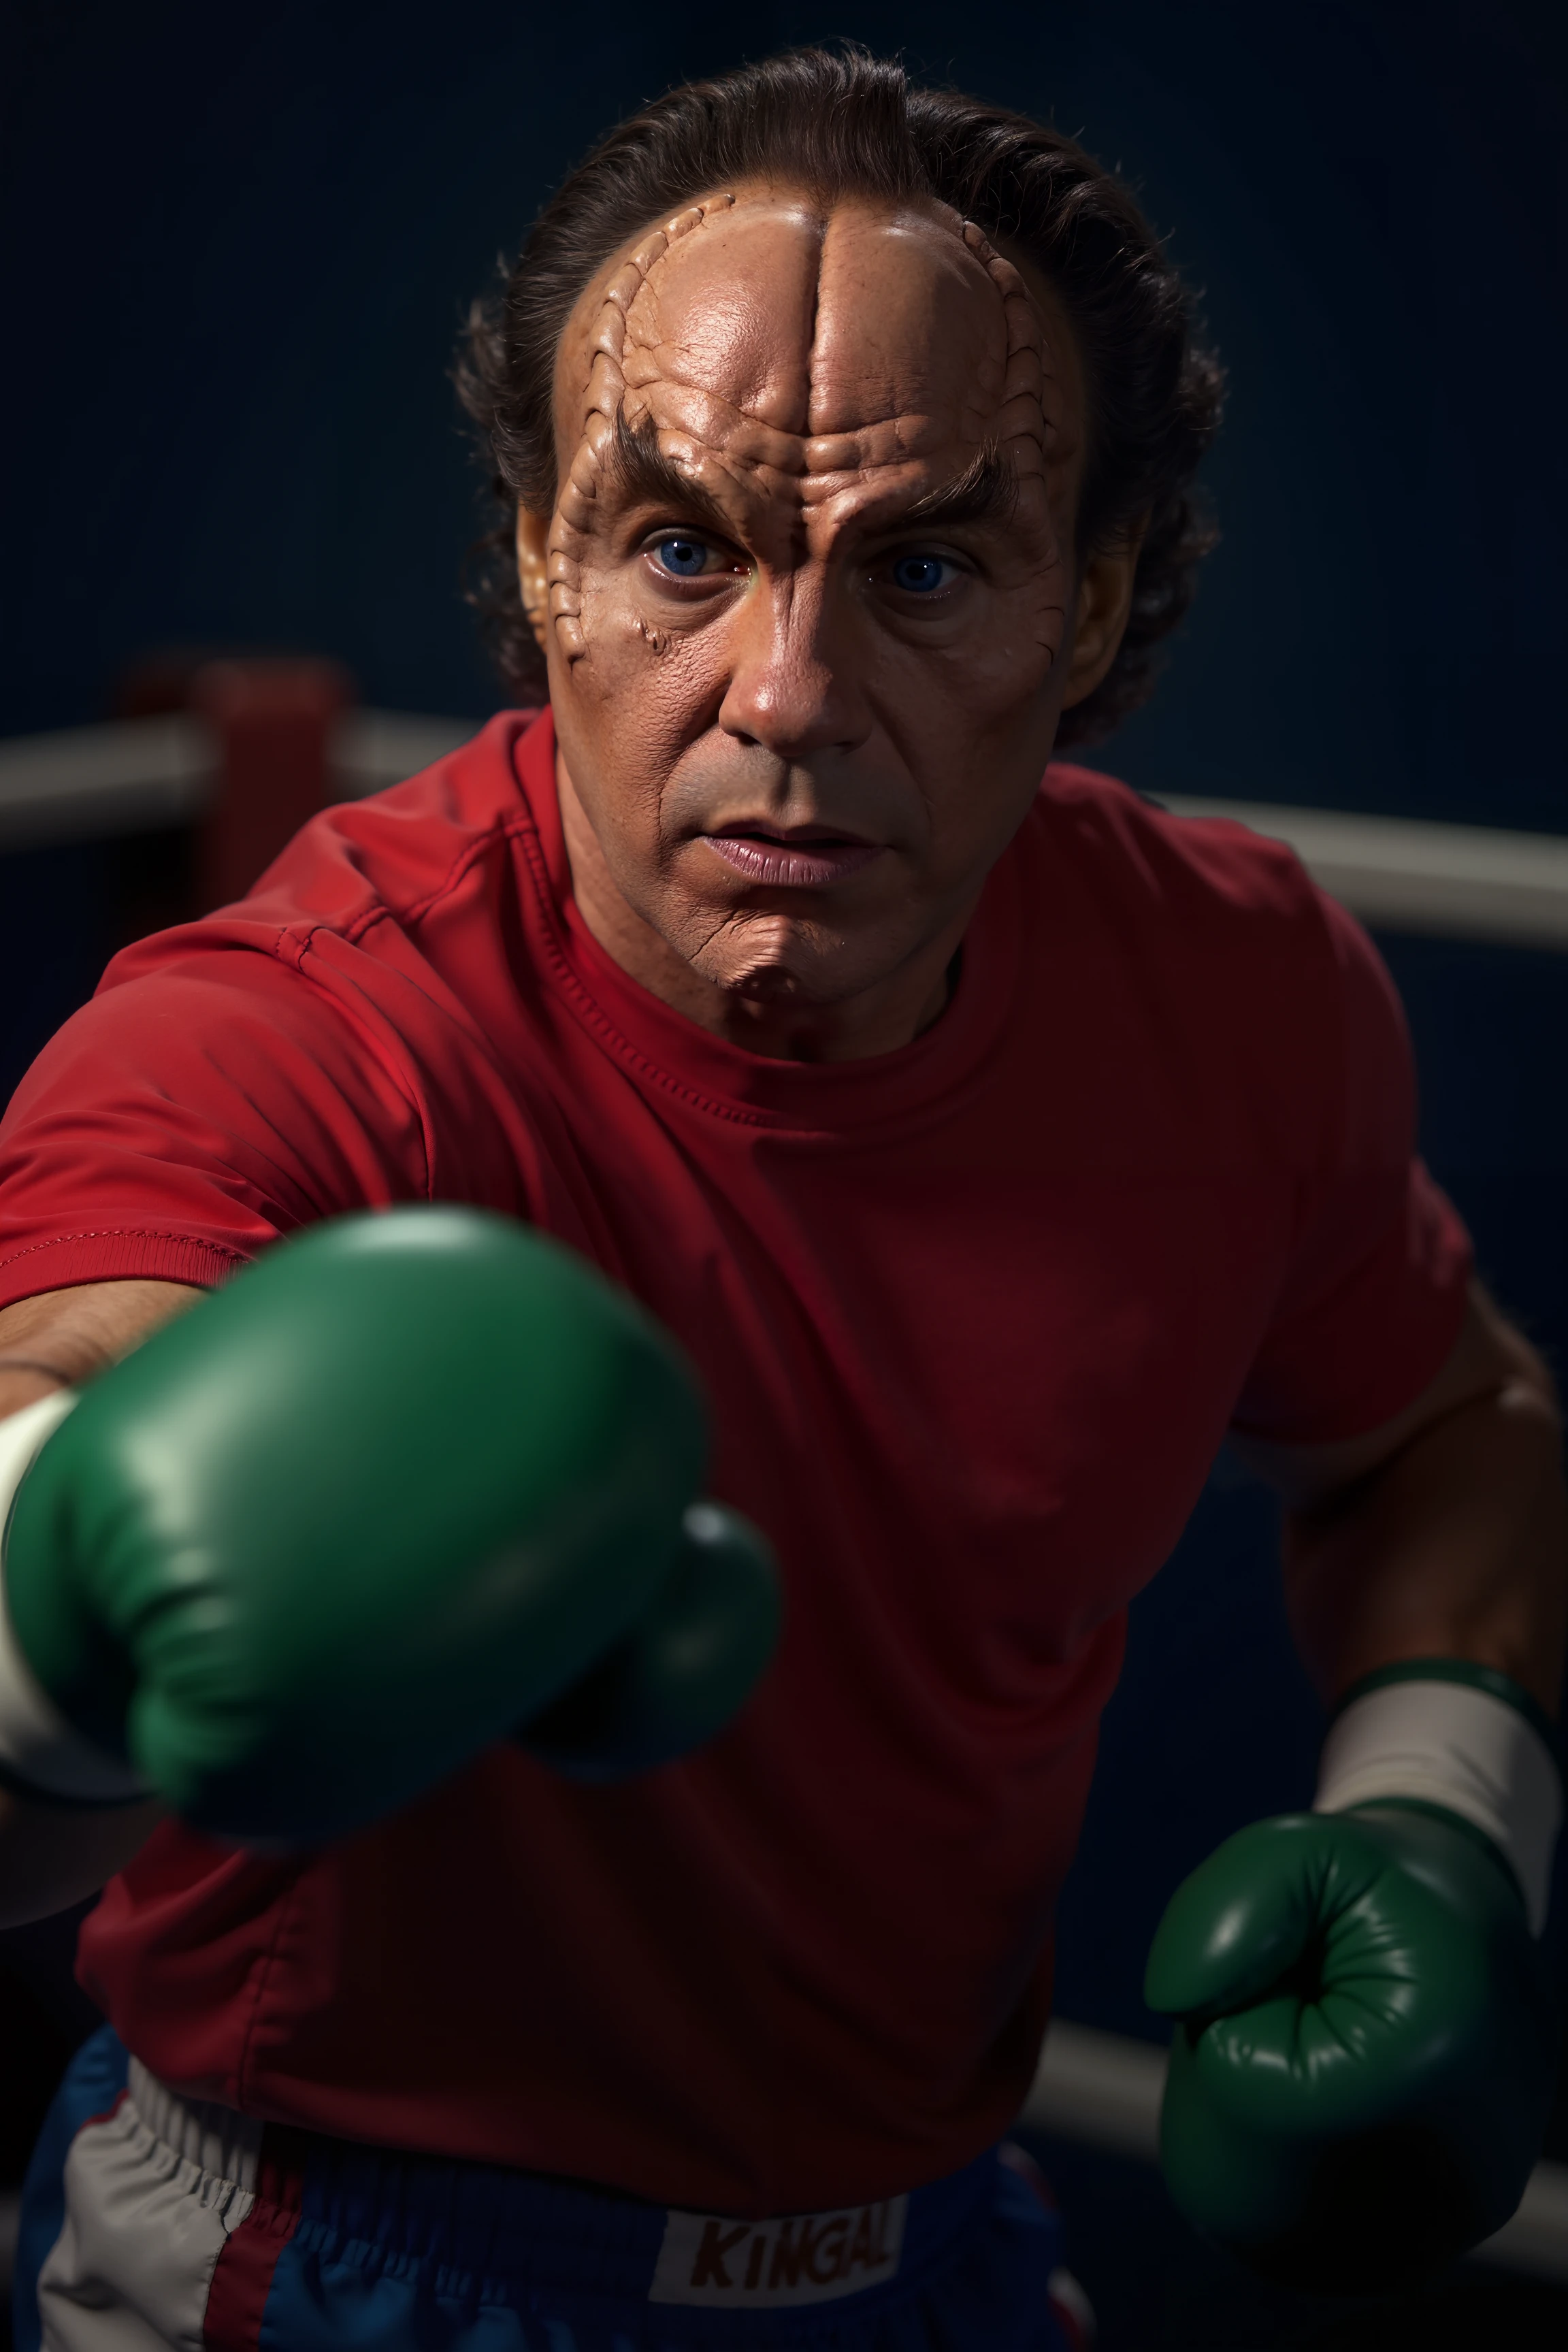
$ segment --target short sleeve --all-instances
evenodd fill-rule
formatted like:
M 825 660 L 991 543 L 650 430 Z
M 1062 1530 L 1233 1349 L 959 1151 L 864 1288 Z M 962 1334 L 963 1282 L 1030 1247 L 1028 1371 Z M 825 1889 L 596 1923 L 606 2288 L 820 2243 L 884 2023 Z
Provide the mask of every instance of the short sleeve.
M 1294 1249 L 1263 1340 L 1253 1360 L 1232 1421 L 1237 1434 L 1284 1444 L 1329 1444 L 1368 1433 L 1403 1412 L 1437 1375 L 1457 1340 L 1465 1311 L 1473 1254 L 1462 1222 L 1415 1152 L 1416 1094 L 1412 1052 L 1402 1007 L 1390 976 L 1364 930 L 1334 901 L 1320 898 L 1331 969 L 1325 1161 L 1306 1186 Z
M 50 1042 L 23 1080 L 0 1127 L 0 1304 L 79 1282 L 142 1276 L 213 1286 L 279 1234 L 337 1212 L 427 1197 L 427 1157 L 421 1112 L 374 1034 L 297 968 L 260 951 L 193 943 L 166 962 L 106 986 Z

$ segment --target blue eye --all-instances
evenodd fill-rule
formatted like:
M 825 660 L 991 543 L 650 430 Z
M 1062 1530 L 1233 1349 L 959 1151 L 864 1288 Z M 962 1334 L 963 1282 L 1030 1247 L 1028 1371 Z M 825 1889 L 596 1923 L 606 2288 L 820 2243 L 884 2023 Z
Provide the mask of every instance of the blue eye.
M 900 590 L 917 594 L 929 594 L 947 584 L 947 576 L 956 568 L 944 559 L 929 554 L 912 554 L 897 559 L 892 567 L 893 583 Z
M 673 575 L 682 578 L 691 578 L 700 575 L 707 567 L 709 551 L 705 543 L 689 537 L 672 536 L 657 543 L 655 552 L 661 566 Z

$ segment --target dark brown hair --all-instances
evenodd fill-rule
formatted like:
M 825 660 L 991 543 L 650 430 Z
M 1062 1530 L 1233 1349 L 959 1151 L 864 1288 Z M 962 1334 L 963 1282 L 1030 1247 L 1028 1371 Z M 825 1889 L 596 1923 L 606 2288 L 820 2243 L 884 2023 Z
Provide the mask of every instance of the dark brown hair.
M 1063 716 L 1062 744 L 1098 740 L 1152 692 L 1156 646 L 1184 616 L 1194 593 L 1197 563 L 1216 536 L 1193 492 L 1196 466 L 1218 423 L 1223 377 L 1214 356 L 1194 343 L 1188 292 L 1125 186 L 1057 131 L 955 92 L 910 85 L 900 65 L 848 47 L 797 49 L 670 92 L 614 129 L 570 175 L 542 212 L 500 294 L 473 307 L 456 377 L 477 432 L 502 520 L 483 542 L 468 593 L 488 623 L 506 683 L 524 701 L 542 698 L 543 662 L 521 608 L 513 547 L 516 511 L 550 512 L 557 491 L 552 404 L 556 345 L 577 299 L 604 262 L 644 229 L 698 196 L 758 178 L 803 188 L 825 205 L 851 194 L 895 201 L 933 196 L 1027 257 L 1052 284 L 1073 322 L 1089 384 L 1089 446 L 1077 523 L 1079 550 L 1107 543 L 1148 514 L 1128 629 L 1111 670 L 1093 694 Z

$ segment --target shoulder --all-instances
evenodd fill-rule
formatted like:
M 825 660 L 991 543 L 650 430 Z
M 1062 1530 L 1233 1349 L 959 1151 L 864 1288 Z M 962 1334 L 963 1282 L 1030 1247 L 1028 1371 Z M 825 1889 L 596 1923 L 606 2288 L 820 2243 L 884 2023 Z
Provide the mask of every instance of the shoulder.
M 516 844 L 533 824 L 521 773 L 530 715 L 502 712 L 466 744 L 408 781 L 363 800 L 326 809 L 300 830 L 244 899 L 129 945 L 109 964 L 92 1001 L 55 1042 L 47 1062 L 72 1040 L 132 1055 L 138 1067 L 195 1048 L 254 1067 L 268 1060 L 300 1074 L 314 1061 L 322 1067 L 379 1064 L 423 1098 L 434 1072 L 483 1049 L 487 1010 L 506 980 L 507 899 L 523 890 Z
M 324 981 L 349 962 L 369 979 L 369 966 L 425 964 L 444 909 L 461 926 L 465 909 L 496 915 L 498 899 L 519 888 L 517 843 L 534 828 L 525 774 L 540 765 L 533 713 L 499 713 L 468 741 L 407 781 L 363 799 L 326 808 L 301 827 L 243 898 L 183 925 L 134 942 L 113 959 L 98 987 L 100 998 L 147 981 L 223 964 L 232 985 L 263 987 L 259 968 L 268 963 Z M 542 767 L 552 781 L 552 752 L 546 743 Z
M 1053 762 L 1047 772 L 1030 819 L 1041 850 L 1070 855 L 1097 869 L 1102 887 L 1128 906 L 1223 925 L 1226 916 L 1320 924 L 1324 899 L 1290 848 L 1229 817 L 1178 815 L 1115 778 L 1075 764 Z
M 1179 977 L 1195 1009 L 1205 997 L 1243 1028 L 1266 1013 L 1276 1026 L 1294 1011 L 1306 1019 L 1331 1011 L 1345 959 L 1378 961 L 1358 925 L 1318 887 L 1291 848 L 1229 817 L 1177 815 L 1110 776 L 1064 762 L 1047 770 L 1021 840 L 1026 867 L 1026 894 L 1067 920 L 1087 956 L 1100 952 L 1160 983 Z
M 303 826 L 232 913 L 257 926 L 276 925 L 280 935 L 297 937 L 325 929 L 356 940 L 384 917 L 404 927 L 416 924 L 477 866 L 510 856 L 512 842 L 533 825 L 525 783 L 531 738 L 540 731 L 533 713 L 504 711 L 490 719 L 471 740 L 404 782 L 364 798 L 326 809 Z
M 1373 943 L 1352 916 L 1321 889 L 1289 847 L 1227 816 L 1175 814 L 1106 774 L 1064 763 L 1049 768 L 1021 837 L 1026 901 L 1045 914 L 1039 931 L 1064 934 L 1088 994 L 1143 1022 L 1163 1054 L 1179 1053 L 1186 1067 L 1225 1071 L 1256 1101 L 1276 1099 L 1289 1125 L 1306 1112 L 1320 1136 L 1342 1127 L 1350 1097 L 1380 1096 L 1397 1108 L 1409 1096 L 1409 1046 L 1398 998 Z
M 532 823 L 518 751 L 528 722 L 515 712 L 494 719 L 468 744 L 390 792 L 323 812 L 302 829 L 244 900 L 122 950 L 89 1003 L 47 1044 L 12 1098 L 0 1154 L 12 1225 L 19 1214 L 18 1166 L 49 1164 L 45 1220 L 110 1196 L 109 1233 L 142 1201 L 159 1228 L 190 1219 L 244 1255 L 276 1230 L 367 1202 L 427 1197 L 435 1191 L 506 1206 L 517 1193 L 531 1141 L 512 1116 L 524 1075 L 500 1066 L 493 1040 L 516 995 L 508 903 L 525 889 L 517 842 Z

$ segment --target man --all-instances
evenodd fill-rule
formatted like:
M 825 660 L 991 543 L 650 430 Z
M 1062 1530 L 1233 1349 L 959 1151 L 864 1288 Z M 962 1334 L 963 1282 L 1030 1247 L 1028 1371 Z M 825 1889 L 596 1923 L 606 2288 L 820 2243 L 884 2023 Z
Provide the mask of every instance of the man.
M 83 1934 L 82 1969 L 117 2031 L 89 2053 L 38 2159 L 27 2257 L 50 2343 L 492 2340 L 517 2345 L 1059 2345 L 1051 2221 L 994 2153 L 1027 2085 L 1047 2009 L 1049 1930 L 1133 1593 L 1166 1556 L 1228 1431 L 1290 1501 L 1286 1573 L 1303 1649 L 1340 1715 L 1316 1812 L 1244 1832 L 1180 1894 L 1153 1955 L 1151 1997 L 1181 2018 L 1166 2133 L 1172 2186 L 1201 2223 L 1283 2274 L 1354 2284 L 1439 2261 L 1503 2217 L 1538 2144 L 1549 2071 L 1533 1951 L 1558 1801 L 1545 1732 L 1562 1662 L 1563 1513 L 1554 1400 L 1541 1363 L 1470 1283 L 1463 1232 L 1412 1155 L 1412 1082 L 1396 1004 L 1370 946 L 1280 850 L 1228 826 L 1178 824 L 1050 752 L 1137 700 L 1204 541 L 1187 493 L 1216 404 L 1175 280 L 1125 194 L 1068 141 L 862 59 L 805 52 L 667 99 L 610 137 L 547 209 L 496 312 L 477 320 L 468 381 L 516 544 L 498 616 L 512 668 L 542 653 L 550 711 L 503 717 L 426 778 L 314 823 L 243 905 L 128 952 L 24 1083 L 6 1123 L 1 1355 L 16 1442 L 6 1876 L 14 1916 L 112 1883 Z M 676 1366 L 629 1311 L 513 1231 L 388 1219 L 294 1241 L 68 1403 L 51 1403 L 285 1234 L 349 1211 L 470 1203 L 555 1236 L 648 1308 L 699 1370 L 713 1419 L 712 1493 L 761 1528 L 782 1565 L 784 1631 L 775 1664 L 728 1731 L 687 1761 L 608 1784 L 563 1776 L 672 1754 L 737 1704 L 765 1645 L 728 1617 L 709 1654 L 742 1660 L 657 1738 L 626 1696 L 700 1475 Z M 447 1520 L 466 1528 L 448 1584 L 429 1570 Z

